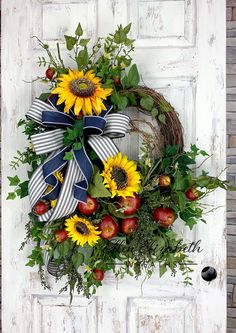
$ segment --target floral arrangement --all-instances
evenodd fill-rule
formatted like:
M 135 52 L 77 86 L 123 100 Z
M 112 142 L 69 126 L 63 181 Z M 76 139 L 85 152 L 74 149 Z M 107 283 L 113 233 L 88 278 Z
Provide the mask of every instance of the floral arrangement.
M 42 48 L 46 51 L 48 58 L 40 57 L 38 61 L 39 65 L 46 67 L 45 76 L 36 78 L 48 84 L 48 91 L 35 100 L 26 115 L 26 119 L 21 119 L 18 124 L 30 142 L 24 152 L 18 151 L 10 165 L 16 170 L 22 163 L 28 165 L 28 180 L 22 181 L 16 176 L 8 177 L 13 190 L 6 199 L 22 198 L 29 195 L 32 208 L 26 228 L 26 236 L 21 248 L 30 242 L 33 248 L 26 266 L 38 265 L 43 287 L 49 287 L 46 278 L 48 273 L 60 280 L 63 276 L 67 276 L 67 283 L 61 291 L 69 289 L 72 297 L 75 290 L 87 296 L 94 294 L 102 282 L 107 271 L 113 271 L 116 276 L 121 278 L 127 274 L 137 277 L 144 271 L 150 277 L 158 264 L 161 277 L 169 268 L 174 275 L 178 269 L 182 272 L 185 285 L 191 284 L 191 261 L 183 250 L 185 244 L 172 228 L 177 217 L 190 229 L 200 221 L 204 222 L 204 205 L 201 200 L 217 188 L 228 189 L 228 183 L 203 171 L 196 177 L 196 159 L 199 155 L 206 159 L 209 155 L 192 144 L 190 151 L 184 151 L 182 127 L 176 112 L 160 93 L 140 84 L 140 76 L 136 65 L 132 63 L 133 41 L 128 36 L 132 24 L 125 27 L 119 26 L 114 34 L 110 34 L 105 38 L 99 38 L 93 46 L 89 47 L 90 39 L 82 38 L 84 31 L 79 23 L 74 36 L 65 36 L 66 46 L 75 65 L 72 69 L 67 67 L 62 59 L 59 44 L 57 44 L 57 55 L 52 52 L 48 45 L 37 39 Z M 142 139 L 140 153 L 135 161 L 120 152 L 113 139 L 123 137 L 128 133 L 136 132 Z M 152 133 L 143 130 L 139 120 L 132 119 L 121 111 L 128 107 L 133 107 L 147 115 L 144 121 Z M 156 120 L 156 126 L 147 120 L 149 116 Z

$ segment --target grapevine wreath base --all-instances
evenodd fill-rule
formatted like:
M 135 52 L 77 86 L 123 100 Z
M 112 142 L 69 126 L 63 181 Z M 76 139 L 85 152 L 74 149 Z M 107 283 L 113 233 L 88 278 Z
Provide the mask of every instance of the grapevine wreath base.
M 110 34 L 105 38 L 99 38 L 93 47 L 89 46 L 90 39 L 82 38 L 83 30 L 79 23 L 74 36 L 65 36 L 67 50 L 74 52 L 71 56 L 77 68 L 66 67 L 61 56 L 59 44 L 57 44 L 57 56 L 50 50 L 48 45 L 38 40 L 48 56 L 39 58 L 39 65 L 48 67 L 44 76 L 37 78 L 48 84 L 48 91 L 35 100 L 26 115 L 26 119 L 21 119 L 17 125 L 24 128 L 23 132 L 29 140 L 29 144 L 24 152 L 19 152 L 10 164 L 14 170 L 22 164 L 28 164 L 28 179 L 22 182 L 17 176 L 9 177 L 10 185 L 14 187 L 7 199 L 23 198 L 29 194 L 32 210 L 29 214 L 29 221 L 26 225 L 26 237 L 21 249 L 30 241 L 33 248 L 26 266 L 38 265 L 42 284 L 48 288 L 46 276 L 49 273 L 59 280 L 64 276 L 68 277 L 66 284 L 62 291 L 69 289 L 72 297 L 75 290 L 87 296 L 94 294 L 102 282 L 107 271 L 113 271 L 116 277 L 122 277 L 128 274 L 137 278 L 144 271 L 149 278 L 158 264 L 161 277 L 169 268 L 174 275 L 178 269 L 182 272 L 185 285 L 191 284 L 191 261 L 182 249 L 186 246 L 182 240 L 172 229 L 173 224 L 178 217 L 190 229 L 200 221 L 204 222 L 204 204 L 200 201 L 218 187 L 225 189 L 229 188 L 227 182 L 208 175 L 208 172 L 202 171 L 195 175 L 197 155 L 208 158 L 208 154 L 192 145 L 190 151 L 184 151 L 183 132 L 178 115 L 168 101 L 156 91 L 148 87 L 140 85 L 140 76 L 136 65 L 132 63 L 131 55 L 134 50 L 134 41 L 128 37 L 131 24 L 125 27 L 119 26 L 114 34 Z M 125 136 L 127 132 L 136 132 L 143 139 L 139 156 L 136 161 L 130 160 L 118 150 L 113 139 Z M 139 111 L 149 115 L 142 121 L 130 118 L 129 111 L 122 113 L 127 107 L 135 107 Z M 151 130 L 144 131 L 143 121 Z

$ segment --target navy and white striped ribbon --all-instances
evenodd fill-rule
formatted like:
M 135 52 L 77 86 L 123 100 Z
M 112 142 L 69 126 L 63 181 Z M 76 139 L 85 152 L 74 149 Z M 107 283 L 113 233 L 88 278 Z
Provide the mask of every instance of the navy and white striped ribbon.
M 93 167 L 84 147 L 80 150 L 74 150 L 70 147 L 64 147 L 64 135 L 66 127 L 73 127 L 75 119 L 73 113 L 65 114 L 63 105 L 57 105 L 57 95 L 52 95 L 49 99 L 50 105 L 38 99 L 35 100 L 26 116 L 31 119 L 44 126 L 50 128 L 56 128 L 48 131 L 33 135 L 31 139 L 35 149 L 36 154 L 49 154 L 45 162 L 39 166 L 32 176 L 29 183 L 29 193 L 32 208 L 41 199 L 45 199 L 50 200 L 57 199 L 56 205 L 44 214 L 39 217 L 39 221 L 43 222 L 47 222 L 45 226 L 45 234 L 50 233 L 50 224 L 55 220 L 63 217 L 69 215 L 74 212 L 79 201 L 85 202 L 87 191 L 93 172 Z M 101 160 L 104 161 L 118 153 L 119 151 L 112 139 L 125 136 L 129 123 L 129 117 L 123 114 L 108 114 L 112 107 L 107 107 L 107 111 L 103 111 L 100 116 L 88 116 L 84 117 L 84 133 L 90 146 L 96 153 Z M 57 268 L 53 260 L 49 255 L 48 251 L 44 249 L 44 260 L 47 271 L 52 275 L 56 275 Z M 55 172 L 61 170 L 67 163 L 67 169 L 62 186 L 55 176 Z M 65 152 L 73 152 L 74 159 L 69 161 L 64 161 Z M 50 184 L 50 191 L 46 192 Z M 46 245 L 46 240 L 42 245 Z
M 37 155 L 48 153 L 64 147 L 64 141 L 63 143 L 65 130 L 61 129 L 56 129 L 54 130 L 37 134 L 31 136 L 31 140 Z

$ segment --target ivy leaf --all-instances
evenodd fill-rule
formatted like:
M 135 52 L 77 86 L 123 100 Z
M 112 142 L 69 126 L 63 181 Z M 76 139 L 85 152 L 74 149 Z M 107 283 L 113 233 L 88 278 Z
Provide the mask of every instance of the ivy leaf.
M 20 189 L 20 198 L 23 198 L 27 196 L 28 194 L 28 187 L 29 181 L 25 181 L 23 182 L 18 185 Z
M 121 79 L 121 83 L 123 88 L 129 87 L 128 86 L 128 81 L 127 76 L 123 76 Z
M 13 177 L 7 176 L 9 177 L 7 177 L 10 183 L 9 185 L 12 186 L 17 186 L 20 182 L 20 180 L 18 176 L 17 175 Z
M 75 268 L 78 269 L 82 264 L 84 260 L 84 255 L 82 253 L 76 252 L 78 253 L 74 253 L 72 257 L 72 262 Z
M 163 124 L 166 124 L 166 118 L 165 114 L 161 113 L 161 115 L 160 113 L 158 117 L 159 121 Z
M 15 192 L 9 192 L 7 197 L 6 200 L 13 200 L 17 197 L 16 196 Z
M 124 30 L 120 25 L 117 31 L 116 29 L 116 31 L 114 35 L 114 41 L 116 44 L 120 44 L 125 42 L 126 36 L 126 34 Z
M 63 158 L 63 160 L 72 160 L 73 158 L 73 153 L 71 152 L 65 152 L 65 154 Z
M 124 41 L 125 46 L 130 46 L 135 40 L 136 39 L 132 39 L 126 38 L 125 43 Z
M 60 252 L 58 248 L 59 247 L 56 247 L 53 253 L 53 257 L 56 259 L 59 259 L 61 256 Z
M 130 92 L 128 92 L 127 95 L 128 100 L 129 100 L 131 105 L 134 106 L 138 105 L 137 104 L 136 98 L 134 93 Z
M 153 109 L 152 107 L 151 114 L 154 119 L 158 114 L 158 109 L 154 107 Z
M 79 45 L 83 47 L 86 47 L 90 40 L 91 39 L 80 39 Z
M 65 35 L 64 35 L 66 42 L 66 46 L 69 51 L 71 51 L 75 45 L 76 43 L 76 38 L 71 36 Z
M 154 101 L 152 97 L 148 96 L 144 97 L 142 97 L 140 101 L 140 105 L 141 105 L 143 109 L 150 111 L 152 110 L 154 103 Z
M 82 142 L 75 142 L 73 145 L 73 149 L 76 150 L 80 150 L 83 146 Z
M 178 153 L 179 149 L 179 145 L 168 145 L 164 150 L 164 154 L 169 157 L 175 156 Z
M 88 263 L 93 251 L 93 248 L 87 244 L 86 243 L 83 247 L 81 246 L 77 247 L 77 252 L 83 255 L 83 260 L 85 264 L 89 264 Z
M 75 34 L 80 37 L 81 36 L 83 35 L 83 30 L 80 23 L 78 23 L 78 25 L 75 31 Z
M 138 70 L 136 64 L 133 64 L 130 69 L 127 76 L 127 86 L 129 87 L 133 87 L 138 85 L 140 80 L 140 78 Z
M 36 264 L 34 260 L 29 260 L 25 265 L 25 266 L 34 267 Z
M 17 188 L 19 189 L 15 189 L 17 190 L 15 192 L 17 196 L 21 196 L 21 188 Z
M 210 181 L 210 177 L 208 176 L 207 176 L 201 175 L 203 176 L 199 176 L 196 180 L 196 183 L 199 187 L 204 188 L 202 187 L 207 187 Z
M 72 249 L 73 245 L 69 239 L 68 239 L 63 242 L 59 244 L 58 244 L 57 248 L 58 246 L 58 251 L 60 252 L 61 256 L 65 257 L 70 251 Z
M 42 101 L 46 102 L 51 93 L 41 93 L 39 97 L 37 98 L 40 99 Z
M 199 150 L 199 148 L 197 148 L 195 144 L 191 144 L 191 152 L 193 153 L 194 157 L 195 157 L 200 154 L 203 156 L 209 156 L 209 155 L 206 151 L 202 150 Z
M 166 265 L 163 264 L 162 266 L 160 263 L 159 268 L 159 276 L 161 277 L 167 272 L 167 268 Z
M 18 127 L 25 125 L 26 125 L 26 120 L 24 119 L 20 119 L 17 124 L 17 128 Z
M 192 217 L 192 218 L 187 219 L 187 221 L 185 221 L 185 225 L 187 225 L 190 229 L 191 231 L 193 228 L 193 226 L 197 224 L 197 223 L 196 219 Z
M 187 201 L 187 200 L 184 193 L 182 192 L 177 192 L 179 203 L 179 207 L 180 211 L 184 211 L 186 207 Z
M 91 196 L 92 197 L 96 198 L 99 197 L 110 197 L 111 195 L 111 194 L 108 190 L 103 183 L 103 178 L 100 174 L 100 172 L 99 168 L 95 166 L 94 169 L 94 173 L 92 179 L 92 180 L 89 185 L 88 192 Z
M 128 34 L 131 28 L 132 24 L 133 23 L 129 23 L 128 25 L 123 28 L 124 33 L 127 34 Z
M 119 96 L 118 101 L 118 107 L 120 110 L 124 110 L 126 107 L 128 103 L 128 100 L 126 96 Z
M 180 171 L 178 169 L 175 174 L 174 179 L 173 189 L 177 191 L 185 191 L 189 186 L 189 182 L 187 178 L 183 177 Z
M 77 57 L 76 60 L 78 67 L 79 68 L 83 67 L 81 66 L 86 66 L 88 64 L 89 58 L 88 52 L 86 48 L 83 50 L 82 50 L 79 52 Z
M 117 106 L 119 110 L 121 110 L 125 109 L 125 108 L 128 104 L 128 98 L 126 96 L 122 96 L 120 95 L 115 91 L 114 91 L 111 97 L 111 102 Z

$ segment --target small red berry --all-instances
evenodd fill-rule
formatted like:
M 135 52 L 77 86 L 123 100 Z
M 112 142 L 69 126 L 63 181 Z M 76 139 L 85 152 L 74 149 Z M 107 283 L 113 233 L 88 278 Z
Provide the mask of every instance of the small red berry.
M 95 269 L 94 268 L 93 275 L 95 279 L 96 280 L 98 281 L 102 281 L 104 278 L 104 271 L 100 269 Z
M 114 76 L 116 77 L 113 77 L 114 84 L 117 86 L 119 86 L 121 83 L 120 78 L 118 76 Z
M 34 214 L 38 215 L 42 215 L 46 213 L 48 211 L 49 207 L 49 203 L 45 201 L 41 200 L 43 201 L 38 201 L 34 207 L 33 210 Z
M 55 69 L 53 68 L 48 68 L 45 73 L 46 77 L 50 80 L 52 80 L 55 73 Z

